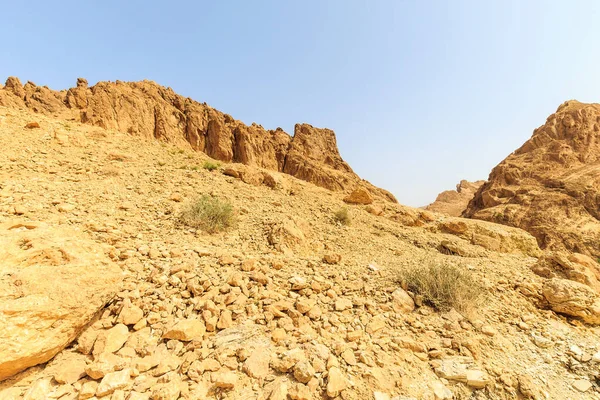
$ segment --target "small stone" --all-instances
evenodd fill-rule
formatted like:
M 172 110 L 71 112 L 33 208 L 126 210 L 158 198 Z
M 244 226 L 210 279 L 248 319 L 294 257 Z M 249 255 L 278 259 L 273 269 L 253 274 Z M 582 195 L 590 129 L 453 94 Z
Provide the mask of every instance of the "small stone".
M 57 205 L 57 210 L 60 212 L 70 212 L 74 210 L 75 209 L 75 205 L 68 203 L 62 203 Z
M 230 310 L 225 310 L 223 311 L 222 311 L 218 321 L 217 324 L 217 328 L 221 329 L 225 329 L 229 328 L 233 326 L 232 313 Z
M 367 325 L 366 330 L 369 334 L 373 334 L 386 327 L 386 319 L 384 315 L 380 314 L 372 318 L 372 319 Z
M 328 370 L 328 374 L 326 392 L 329 397 L 333 398 L 337 397 L 340 393 L 342 391 L 347 388 L 347 382 L 344 376 L 340 370 L 336 367 L 332 367 Z
M 117 319 L 117 321 L 126 325 L 134 325 L 138 322 L 143 318 L 144 314 L 142 309 L 132 304 L 128 298 L 124 303 L 124 305 Z
M 255 270 L 256 268 L 256 260 L 252 259 L 248 259 L 243 261 L 241 267 L 242 271 L 246 272 L 250 272 Z
M 78 399 L 82 400 L 91 398 L 91 397 L 95 396 L 98 387 L 98 383 L 95 381 L 88 381 L 84 383 L 83 384 L 80 390 Z
M 76 382 L 81 378 L 86 375 L 85 369 L 87 364 L 83 358 L 78 358 L 76 359 L 71 359 L 59 365 L 54 375 L 54 379 L 61 384 L 72 384 Z
M 401 288 L 397 288 L 392 294 L 392 306 L 395 312 L 400 313 L 407 313 L 412 312 L 415 308 L 415 304 L 413 300 L 410 296 L 405 290 Z
M 145 393 L 140 393 L 136 391 L 131 391 L 127 400 L 148 400 L 150 399 L 149 394 Z
M 302 314 L 306 314 L 311 309 L 315 306 L 316 301 L 309 299 L 302 299 L 296 302 L 296 310 Z
M 258 349 L 253 351 L 249 358 L 248 357 L 243 366 L 243 371 L 248 375 L 253 378 L 262 378 L 266 377 L 269 373 L 269 365 L 270 357 L 269 353 L 262 349 Z
M 51 383 L 51 378 L 43 378 L 36 381 L 31 385 L 22 398 L 24 400 L 44 400 L 49 398 L 54 389 Z
M 205 326 L 203 322 L 197 319 L 185 319 L 178 322 L 170 329 L 163 335 L 163 338 L 169 339 L 173 339 L 183 341 L 190 341 L 197 338 L 202 338 L 205 332 Z
M 344 361 L 349 365 L 356 365 L 357 363 L 357 361 L 353 350 L 349 348 L 343 352 L 342 352 L 341 356 Z
M 277 343 L 286 339 L 287 338 L 287 334 L 284 328 L 278 328 L 274 330 L 272 334 L 272 340 Z
M 592 384 L 589 380 L 585 379 L 576 379 L 572 384 L 573 387 L 577 390 L 581 392 L 585 392 L 589 390 L 592 386 Z
M 302 290 L 309 286 L 306 280 L 307 279 L 297 276 L 293 277 L 289 280 L 292 286 L 291 289 L 295 291 Z
M 384 209 L 376 205 L 368 205 L 365 209 L 367 212 L 373 215 L 378 216 L 382 214 Z
M 373 396 L 374 400 L 389 400 L 391 399 L 389 394 L 383 392 L 375 391 L 373 394 Z
M 467 384 L 469 386 L 476 389 L 482 389 L 486 387 L 489 382 L 489 378 L 487 376 L 485 372 L 478 370 L 467 370 L 466 374 Z
M 344 311 L 353 307 L 353 304 L 351 300 L 344 298 L 338 298 L 335 303 L 335 310 L 338 311 Z
M 230 389 L 234 388 L 236 383 L 237 383 L 238 377 L 236 373 L 232 371 L 222 371 L 214 374 L 213 379 L 214 383 L 217 388 Z
M 497 333 L 496 329 L 489 325 L 483 325 L 481 329 L 482 333 L 488 336 L 492 337 L 496 335 Z
M 170 199 L 171 201 L 178 202 L 182 202 L 183 200 L 183 196 L 179 193 L 175 192 L 171 194 Z
M 284 266 L 284 263 L 282 261 L 276 260 L 274 261 L 272 261 L 271 265 L 273 269 L 277 270 L 281 270 Z
M 236 261 L 236 259 L 230 255 L 224 255 L 220 257 L 219 261 L 220 265 L 231 265 L 235 263 Z
M 95 358 L 104 353 L 113 353 L 119 350 L 126 342 L 129 336 L 129 331 L 126 325 L 122 324 L 118 324 L 113 327 L 105 331 L 100 332 L 94 344 L 93 350 L 93 354 Z
M 336 253 L 331 253 L 333 254 L 328 254 L 324 255 L 323 260 L 325 263 L 333 265 L 339 264 L 341 261 L 342 257 L 341 255 Z
M 98 387 L 96 392 L 96 396 L 102 397 L 112 393 L 116 390 L 123 389 L 127 387 L 131 382 L 131 369 L 124 369 L 124 370 L 116 372 L 109 373 L 104 376 Z
M 347 333 L 347 340 L 351 342 L 355 342 L 359 341 L 362 337 L 363 335 L 363 331 L 361 330 L 354 330 L 356 331 L 351 331 Z
M 296 380 L 302 383 L 308 383 L 312 379 L 316 372 L 315 371 L 311 364 L 308 360 L 302 360 L 295 365 L 294 370 L 294 376 Z
M 310 309 L 306 315 L 311 319 L 314 320 L 318 320 L 322 315 L 322 311 L 320 307 L 315 305 L 315 306 Z
M 40 126 L 38 122 L 30 122 L 25 125 L 26 130 L 27 129 L 31 129 L 40 128 Z
M 451 400 L 455 397 L 454 396 L 451 390 L 448 388 L 441 382 L 437 381 L 433 383 L 433 389 L 434 399 L 437 400 Z
M 289 394 L 289 396 L 291 400 L 312 400 L 313 398 L 309 387 L 303 384 L 296 384 L 290 389 Z
M 150 400 L 176 400 L 180 398 L 181 389 L 180 386 L 180 382 L 177 380 L 173 380 L 168 382 L 159 384 L 152 388 L 152 392 L 150 396 Z

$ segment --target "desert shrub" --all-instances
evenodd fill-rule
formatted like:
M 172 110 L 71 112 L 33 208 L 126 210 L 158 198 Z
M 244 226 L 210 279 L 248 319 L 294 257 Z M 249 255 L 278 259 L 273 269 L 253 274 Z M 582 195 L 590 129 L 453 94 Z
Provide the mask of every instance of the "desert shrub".
M 203 165 L 203 168 L 209 171 L 212 171 L 218 169 L 220 166 L 220 164 L 216 162 L 209 161 L 205 161 Z
M 183 224 L 206 231 L 206 232 L 213 233 L 225 230 L 231 227 L 235 223 L 235 218 L 232 206 L 230 202 L 206 195 L 204 195 L 190 203 L 183 209 L 180 216 L 180 220 Z
M 341 223 L 343 225 L 350 225 L 351 221 L 351 217 L 350 216 L 349 211 L 345 206 L 334 213 L 334 221 Z
M 440 311 L 447 311 L 452 308 L 464 313 L 468 313 L 479 305 L 485 292 L 485 288 L 476 280 L 471 272 L 452 265 L 443 265 L 435 263 L 433 264 L 416 266 L 408 268 L 401 273 L 400 279 L 407 289 L 417 295 L 421 295 L 424 303 L 433 307 Z

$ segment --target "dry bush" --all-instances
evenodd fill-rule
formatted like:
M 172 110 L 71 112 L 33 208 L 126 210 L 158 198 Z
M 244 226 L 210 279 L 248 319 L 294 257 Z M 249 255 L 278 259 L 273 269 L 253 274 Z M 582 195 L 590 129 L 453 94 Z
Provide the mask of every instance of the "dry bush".
M 406 270 L 401 273 L 400 279 L 407 289 L 418 295 L 421 295 L 424 303 L 433 307 L 440 311 L 447 311 L 454 307 L 458 312 L 469 313 L 480 304 L 485 292 L 485 288 L 476 280 L 472 273 L 453 265 L 443 265 L 437 264 L 432 264 L 412 267 Z
M 203 165 L 203 168 L 209 171 L 212 171 L 218 169 L 220 166 L 219 162 L 205 161 Z
M 341 223 L 343 225 L 350 225 L 351 221 L 351 219 L 349 211 L 345 206 L 334 213 L 334 221 Z
M 196 228 L 201 229 L 209 233 L 214 233 L 228 229 L 235 223 L 235 218 L 232 206 L 230 202 L 206 195 L 204 195 L 190 203 L 184 208 L 180 215 L 180 221 L 184 224 Z

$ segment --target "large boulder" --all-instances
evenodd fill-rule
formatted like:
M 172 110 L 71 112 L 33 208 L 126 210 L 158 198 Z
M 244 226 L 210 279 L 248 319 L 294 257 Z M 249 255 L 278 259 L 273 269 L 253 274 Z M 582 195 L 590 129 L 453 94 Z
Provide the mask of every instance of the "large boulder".
M 46 362 L 71 343 L 119 289 L 122 278 L 121 270 L 107 258 L 103 249 L 80 233 L 65 227 L 51 227 L 37 223 L 6 222 L 0 225 L 0 381 L 29 367 Z
M 600 324 L 600 302 L 598 298 L 598 294 L 590 287 L 581 283 L 565 279 L 554 278 L 545 281 L 542 290 L 542 294 L 552 310 L 559 313 L 582 319 L 584 322 L 595 325 Z

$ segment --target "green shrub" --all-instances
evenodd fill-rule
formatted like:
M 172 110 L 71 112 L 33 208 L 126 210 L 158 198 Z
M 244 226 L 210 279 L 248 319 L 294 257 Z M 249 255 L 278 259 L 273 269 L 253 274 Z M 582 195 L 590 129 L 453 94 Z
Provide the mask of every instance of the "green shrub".
M 180 216 L 180 221 L 184 224 L 196 228 L 201 229 L 209 233 L 214 233 L 228 229 L 235 223 L 235 218 L 232 206 L 230 202 L 206 195 L 204 195 L 190 203 L 184 208 Z
M 209 161 L 205 161 L 203 165 L 203 168 L 209 171 L 212 171 L 218 169 L 220 166 L 220 164 L 216 162 Z
M 334 221 L 341 223 L 343 225 L 350 225 L 351 221 L 351 217 L 350 216 L 349 211 L 345 206 L 334 213 Z
M 430 265 L 412 267 L 402 272 L 400 276 L 400 279 L 407 289 L 417 295 L 421 295 L 424 303 L 433 307 L 440 311 L 447 311 L 452 308 L 464 313 L 468 313 L 478 306 L 485 293 L 485 289 L 474 277 L 471 272 L 462 269 L 453 265 L 430 264 Z

